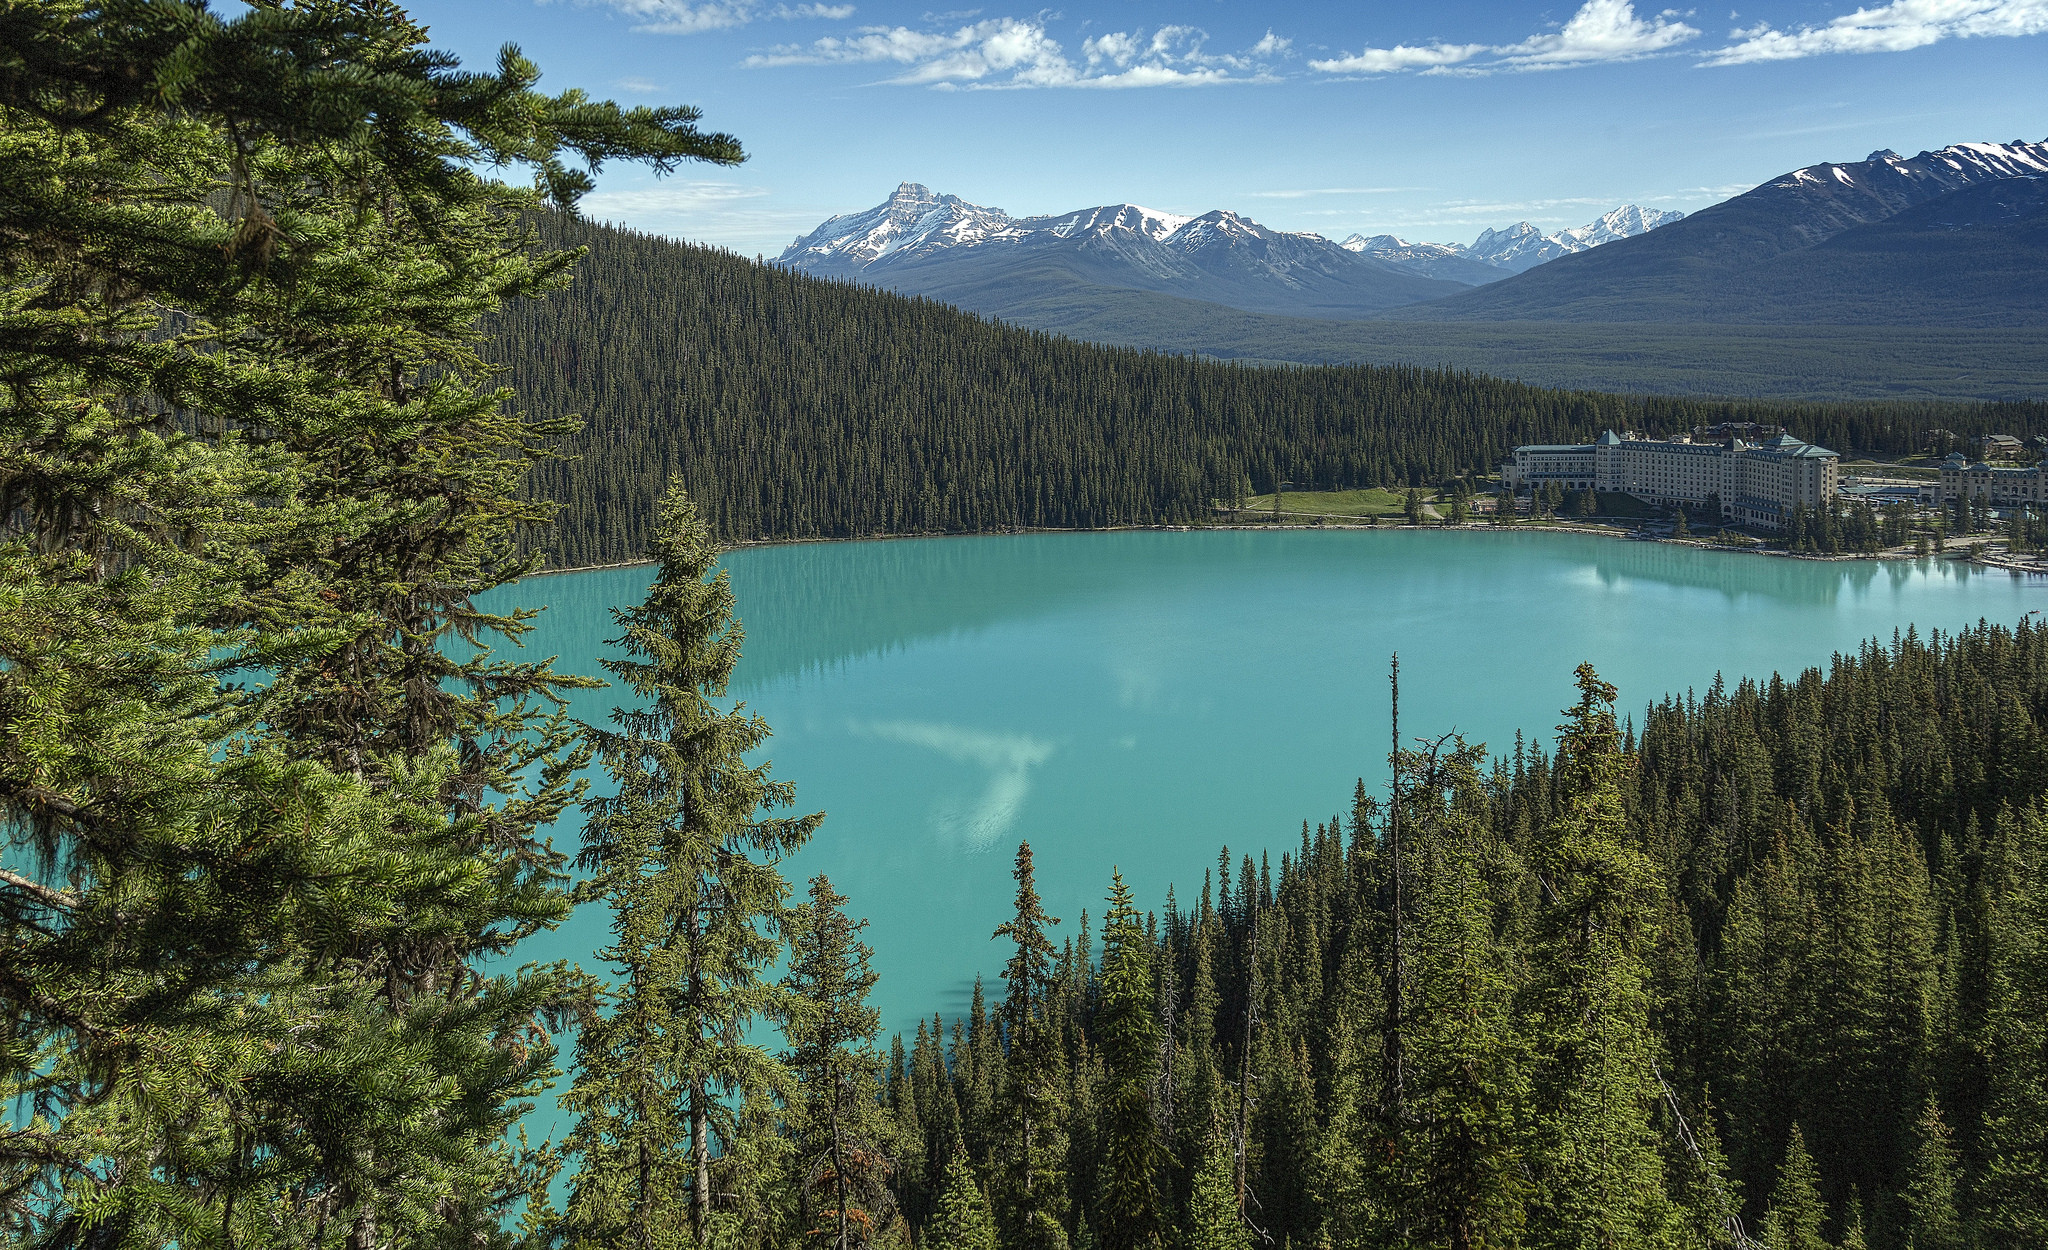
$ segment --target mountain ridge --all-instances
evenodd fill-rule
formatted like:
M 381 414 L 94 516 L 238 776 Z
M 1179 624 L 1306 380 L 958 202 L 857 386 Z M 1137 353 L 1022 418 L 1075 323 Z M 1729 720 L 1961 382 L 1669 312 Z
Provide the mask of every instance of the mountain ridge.
M 1441 321 L 1693 321 L 1717 323 L 1950 324 L 1960 315 L 1998 325 L 2041 324 L 2048 309 L 2031 288 L 2048 276 L 2048 262 L 2021 219 L 2010 216 L 1953 232 L 1921 232 L 1916 239 L 1884 232 L 1882 224 L 1910 210 L 1983 186 L 2048 176 L 2048 142 L 1964 143 L 1906 158 L 1883 149 L 1858 162 L 1825 162 L 1795 169 L 1658 230 L 1555 260 L 1496 284 L 1388 313 L 1394 319 Z M 1888 241 L 1878 249 L 1827 245 L 1859 231 Z M 2001 268 L 2033 275 L 2031 284 L 2007 282 Z
M 1227 208 L 1188 217 L 1126 202 L 1023 218 L 905 181 L 882 203 L 860 212 L 835 215 L 789 245 L 775 263 L 815 275 L 845 278 L 961 303 L 962 307 L 1000 317 L 1015 300 L 1002 289 L 1005 274 L 1025 296 L 1037 280 L 1157 293 L 1275 315 L 1346 320 L 1375 316 L 1397 307 L 1437 299 L 1565 254 L 1654 227 L 1677 215 L 1626 205 L 1585 226 L 1544 236 L 1527 222 L 1480 236 L 1493 250 L 1483 257 L 1457 245 L 1408 244 L 1391 236 L 1355 236 L 1340 245 L 1317 233 L 1274 230 Z

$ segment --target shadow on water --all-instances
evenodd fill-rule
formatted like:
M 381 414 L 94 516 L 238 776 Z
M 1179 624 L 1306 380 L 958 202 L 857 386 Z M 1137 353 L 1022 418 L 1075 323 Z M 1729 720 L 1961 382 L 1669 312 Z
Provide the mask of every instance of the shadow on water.
M 1592 562 L 1596 577 L 1610 585 L 1625 579 L 1649 579 L 1666 585 L 1719 592 L 1731 599 L 1759 595 L 1789 605 L 1827 605 L 1881 586 L 1900 587 L 1917 577 L 1930 575 L 1962 582 L 1987 571 L 1958 561 L 1916 560 L 1857 560 L 1824 561 L 1692 548 L 1668 543 L 1606 540 Z

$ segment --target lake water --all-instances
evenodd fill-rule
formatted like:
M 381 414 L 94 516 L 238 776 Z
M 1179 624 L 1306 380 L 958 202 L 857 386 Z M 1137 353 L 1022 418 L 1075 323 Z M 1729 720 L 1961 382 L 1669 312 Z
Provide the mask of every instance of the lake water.
M 1171 883 L 1190 902 L 1225 844 L 1237 855 L 1296 846 L 1301 826 L 1347 810 L 1355 778 L 1380 786 L 1388 747 L 1387 657 L 1401 653 L 1404 734 L 1457 731 L 1502 753 L 1518 728 L 1547 742 L 1572 694 L 1573 667 L 1587 659 L 1620 688 L 1623 711 L 1713 680 L 1819 666 L 1868 637 L 2003 621 L 2048 605 L 2048 583 L 1946 562 L 1805 562 L 1595 537 L 1480 532 L 1135 532 L 812 544 L 737 550 L 727 560 L 748 640 L 732 693 L 770 721 L 775 775 L 795 783 L 800 807 L 828 813 L 817 839 L 787 867 L 794 884 L 823 871 L 871 923 L 885 1029 L 912 1029 L 918 1017 L 962 1009 L 977 972 L 994 981 L 1005 951 L 989 938 L 1011 904 L 1010 860 L 1020 838 L 1032 841 L 1046 905 L 1071 935 L 1082 908 L 1099 917 L 1113 864 L 1153 908 Z M 547 607 L 527 653 L 558 654 L 565 670 L 588 673 L 614 629 L 607 610 L 639 601 L 652 571 L 638 567 L 531 579 L 496 599 Z M 533 956 L 588 958 L 605 939 L 605 914 L 590 907 L 569 927 L 534 942 Z M 597 721 L 612 698 L 607 690 L 580 696 L 576 714 Z

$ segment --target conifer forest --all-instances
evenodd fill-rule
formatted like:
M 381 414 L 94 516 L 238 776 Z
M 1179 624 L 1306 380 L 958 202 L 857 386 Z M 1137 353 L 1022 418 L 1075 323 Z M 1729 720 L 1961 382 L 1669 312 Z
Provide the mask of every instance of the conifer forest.
M 1880 453 L 1916 452 L 1934 431 L 2048 433 L 2048 404 L 1863 403 L 1823 405 L 1711 401 L 1548 390 L 1473 374 L 1406 367 L 1267 368 L 1094 346 L 1002 325 L 933 302 L 782 270 L 716 250 L 550 214 L 535 227 L 555 247 L 588 248 L 567 291 L 511 305 L 493 319 L 488 353 L 525 406 L 541 416 L 582 418 L 559 457 L 536 466 L 531 491 L 562 506 L 542 545 L 555 565 L 573 567 L 641 558 L 665 484 L 683 482 L 720 538 L 738 540 L 1193 523 L 1213 517 L 1215 505 L 1270 491 L 1276 479 L 1301 490 L 1420 486 L 1493 471 L 1517 443 L 1589 440 L 1608 427 L 1668 434 L 1731 420 L 1780 423 L 1825 446 Z
M 689 107 L 632 107 L 538 88 L 539 69 L 511 45 L 486 69 L 458 65 L 392 0 L 0 0 L 0 1245 L 24 1249 L 1399 1250 L 1410 1249 L 2017 1250 L 2048 1245 L 2048 629 L 2037 620 L 1873 641 L 1829 667 L 1626 709 L 1589 665 L 1553 731 L 1482 746 L 1400 718 L 1397 661 L 1383 716 L 1392 784 L 1304 822 L 1286 854 L 1232 855 L 1160 898 L 1139 898 L 1105 862 L 1099 912 L 1048 915 L 1029 844 L 1016 846 L 1002 970 L 961 1015 L 882 1035 L 862 900 L 786 872 L 789 855 L 832 830 L 755 754 L 770 727 L 724 697 L 745 638 L 719 552 L 732 539 L 1184 522 L 1272 482 L 1408 485 L 1486 469 L 1516 441 L 1770 415 L 1810 437 L 1868 450 L 1911 449 L 1931 430 L 2048 430 L 2043 405 L 1774 407 L 1595 395 L 1410 368 L 1258 369 L 1083 345 L 576 219 L 601 167 L 731 165 L 746 152 Z M 647 599 L 618 609 L 608 722 L 572 720 L 566 694 L 596 685 L 510 649 L 532 620 L 477 604 L 542 563 L 653 560 Z M 582 908 L 607 919 L 593 966 L 520 962 L 514 948 Z M 553 1086 L 572 1128 L 537 1142 L 517 1122 Z

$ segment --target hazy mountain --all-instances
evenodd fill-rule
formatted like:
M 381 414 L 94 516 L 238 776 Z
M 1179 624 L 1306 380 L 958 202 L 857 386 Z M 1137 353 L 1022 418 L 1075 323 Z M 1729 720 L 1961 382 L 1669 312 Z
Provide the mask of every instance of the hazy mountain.
M 1369 236 L 1354 233 L 1339 245 L 1430 276 L 1482 286 L 1551 260 L 1653 230 L 1681 219 L 1685 215 L 1677 211 L 1646 209 L 1633 204 L 1615 208 L 1586 226 L 1545 234 L 1527 220 L 1503 229 L 1483 231 L 1471 246 L 1410 241 L 1388 234 Z
M 1505 281 L 1392 314 L 1417 320 L 1632 321 L 1806 324 L 2040 325 L 2048 315 L 2048 278 L 2041 242 L 2039 179 L 2048 176 L 2048 142 L 1961 145 L 1908 158 L 1883 150 L 1860 162 L 1806 166 L 1662 228 L 1554 260 Z
M 990 315 L 1010 316 L 1058 291 L 1063 299 L 1086 287 L 1145 292 L 1294 317 L 1356 319 L 1440 297 L 1674 221 L 1681 215 L 1626 205 L 1581 228 L 1544 234 L 1527 222 L 1483 233 L 1473 246 L 1410 242 L 1391 235 L 1354 235 L 1338 245 L 1317 234 L 1275 231 L 1225 209 L 1189 218 L 1132 204 L 1096 206 L 1064 214 L 1024 218 L 905 182 L 885 202 L 862 212 L 835 216 L 791 244 L 777 262 L 812 274 L 848 278 L 953 302 Z
M 1391 234 L 1372 235 L 1354 234 L 1339 242 L 1345 249 L 1373 257 L 1423 275 L 1478 286 L 1511 276 L 1512 271 L 1473 257 L 1464 245 L 1406 240 Z
M 1055 288 L 1091 287 L 1156 293 L 1248 310 L 1319 318 L 1354 319 L 1456 292 L 1464 286 L 1345 249 L 1316 234 L 1275 231 L 1226 210 L 1188 218 L 1128 204 L 1101 206 L 1053 216 L 1020 218 L 906 182 L 884 203 L 861 213 L 835 216 L 785 250 L 778 263 L 815 274 L 849 278 L 952 302 L 999 317 Z

